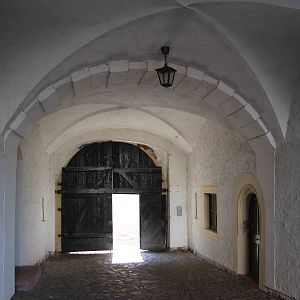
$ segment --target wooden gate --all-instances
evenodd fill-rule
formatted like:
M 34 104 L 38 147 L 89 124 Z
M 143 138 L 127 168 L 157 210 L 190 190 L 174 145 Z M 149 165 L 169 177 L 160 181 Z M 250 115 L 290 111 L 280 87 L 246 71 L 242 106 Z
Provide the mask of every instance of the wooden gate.
M 103 142 L 90 144 L 82 148 L 72 159 L 66 168 L 62 170 L 62 252 L 74 251 L 103 250 L 111 249 L 112 245 L 112 194 L 140 194 L 140 210 L 141 248 L 147 250 L 166 251 L 166 208 L 165 197 L 162 197 L 162 169 L 156 166 L 146 153 L 136 146 L 130 144 L 118 142 Z

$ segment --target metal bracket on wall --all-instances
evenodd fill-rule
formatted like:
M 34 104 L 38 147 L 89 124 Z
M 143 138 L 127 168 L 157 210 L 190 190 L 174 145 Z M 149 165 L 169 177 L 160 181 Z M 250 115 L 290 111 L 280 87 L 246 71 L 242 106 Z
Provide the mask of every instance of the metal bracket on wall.
M 198 219 L 198 195 L 196 191 L 195 196 L 195 219 Z
M 42 198 L 42 222 L 45 222 L 45 218 L 44 209 L 44 198 Z

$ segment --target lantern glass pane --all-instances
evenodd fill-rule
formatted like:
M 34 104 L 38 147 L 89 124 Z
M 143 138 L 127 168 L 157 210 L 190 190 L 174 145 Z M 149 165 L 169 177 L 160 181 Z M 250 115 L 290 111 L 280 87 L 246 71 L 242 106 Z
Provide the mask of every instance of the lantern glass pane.
M 174 70 L 173 72 L 172 70 L 170 84 L 172 85 L 174 80 L 175 74 Z
M 157 72 L 159 80 L 161 85 L 163 85 L 163 73 L 161 69 L 157 69 Z
M 167 85 L 168 83 L 168 74 L 169 74 L 168 70 L 165 70 L 164 75 L 164 85 Z

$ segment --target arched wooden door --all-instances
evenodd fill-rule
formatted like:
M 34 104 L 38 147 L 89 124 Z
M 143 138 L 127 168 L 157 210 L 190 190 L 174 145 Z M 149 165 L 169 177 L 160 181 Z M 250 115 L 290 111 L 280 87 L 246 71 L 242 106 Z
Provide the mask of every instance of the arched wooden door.
M 259 222 L 259 209 L 258 202 L 257 198 L 255 194 L 252 194 L 248 197 L 250 197 L 249 206 L 249 274 L 252 279 L 256 282 L 258 283 L 259 281 L 259 245 L 260 241 Z
M 166 198 L 162 196 L 162 169 L 156 166 L 149 156 L 137 146 L 130 144 L 118 142 L 104 142 L 102 143 L 93 143 L 85 146 L 72 158 L 67 167 L 62 170 L 62 252 L 77 251 L 108 250 L 112 248 L 112 194 L 140 194 L 140 214 L 141 248 L 147 250 L 166 251 Z

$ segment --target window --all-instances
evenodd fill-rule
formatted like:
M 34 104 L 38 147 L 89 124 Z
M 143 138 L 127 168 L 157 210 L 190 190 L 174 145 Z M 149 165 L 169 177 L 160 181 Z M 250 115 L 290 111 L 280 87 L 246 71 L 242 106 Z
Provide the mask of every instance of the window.
M 209 229 L 213 230 L 213 231 L 217 232 L 217 195 L 213 193 L 209 193 L 208 196 L 208 205 L 209 223 L 208 225 Z
M 218 239 L 219 216 L 218 213 L 218 188 L 216 187 L 203 187 L 202 191 L 203 193 L 203 231 L 202 229 L 203 234 L 209 237 L 214 239 Z

